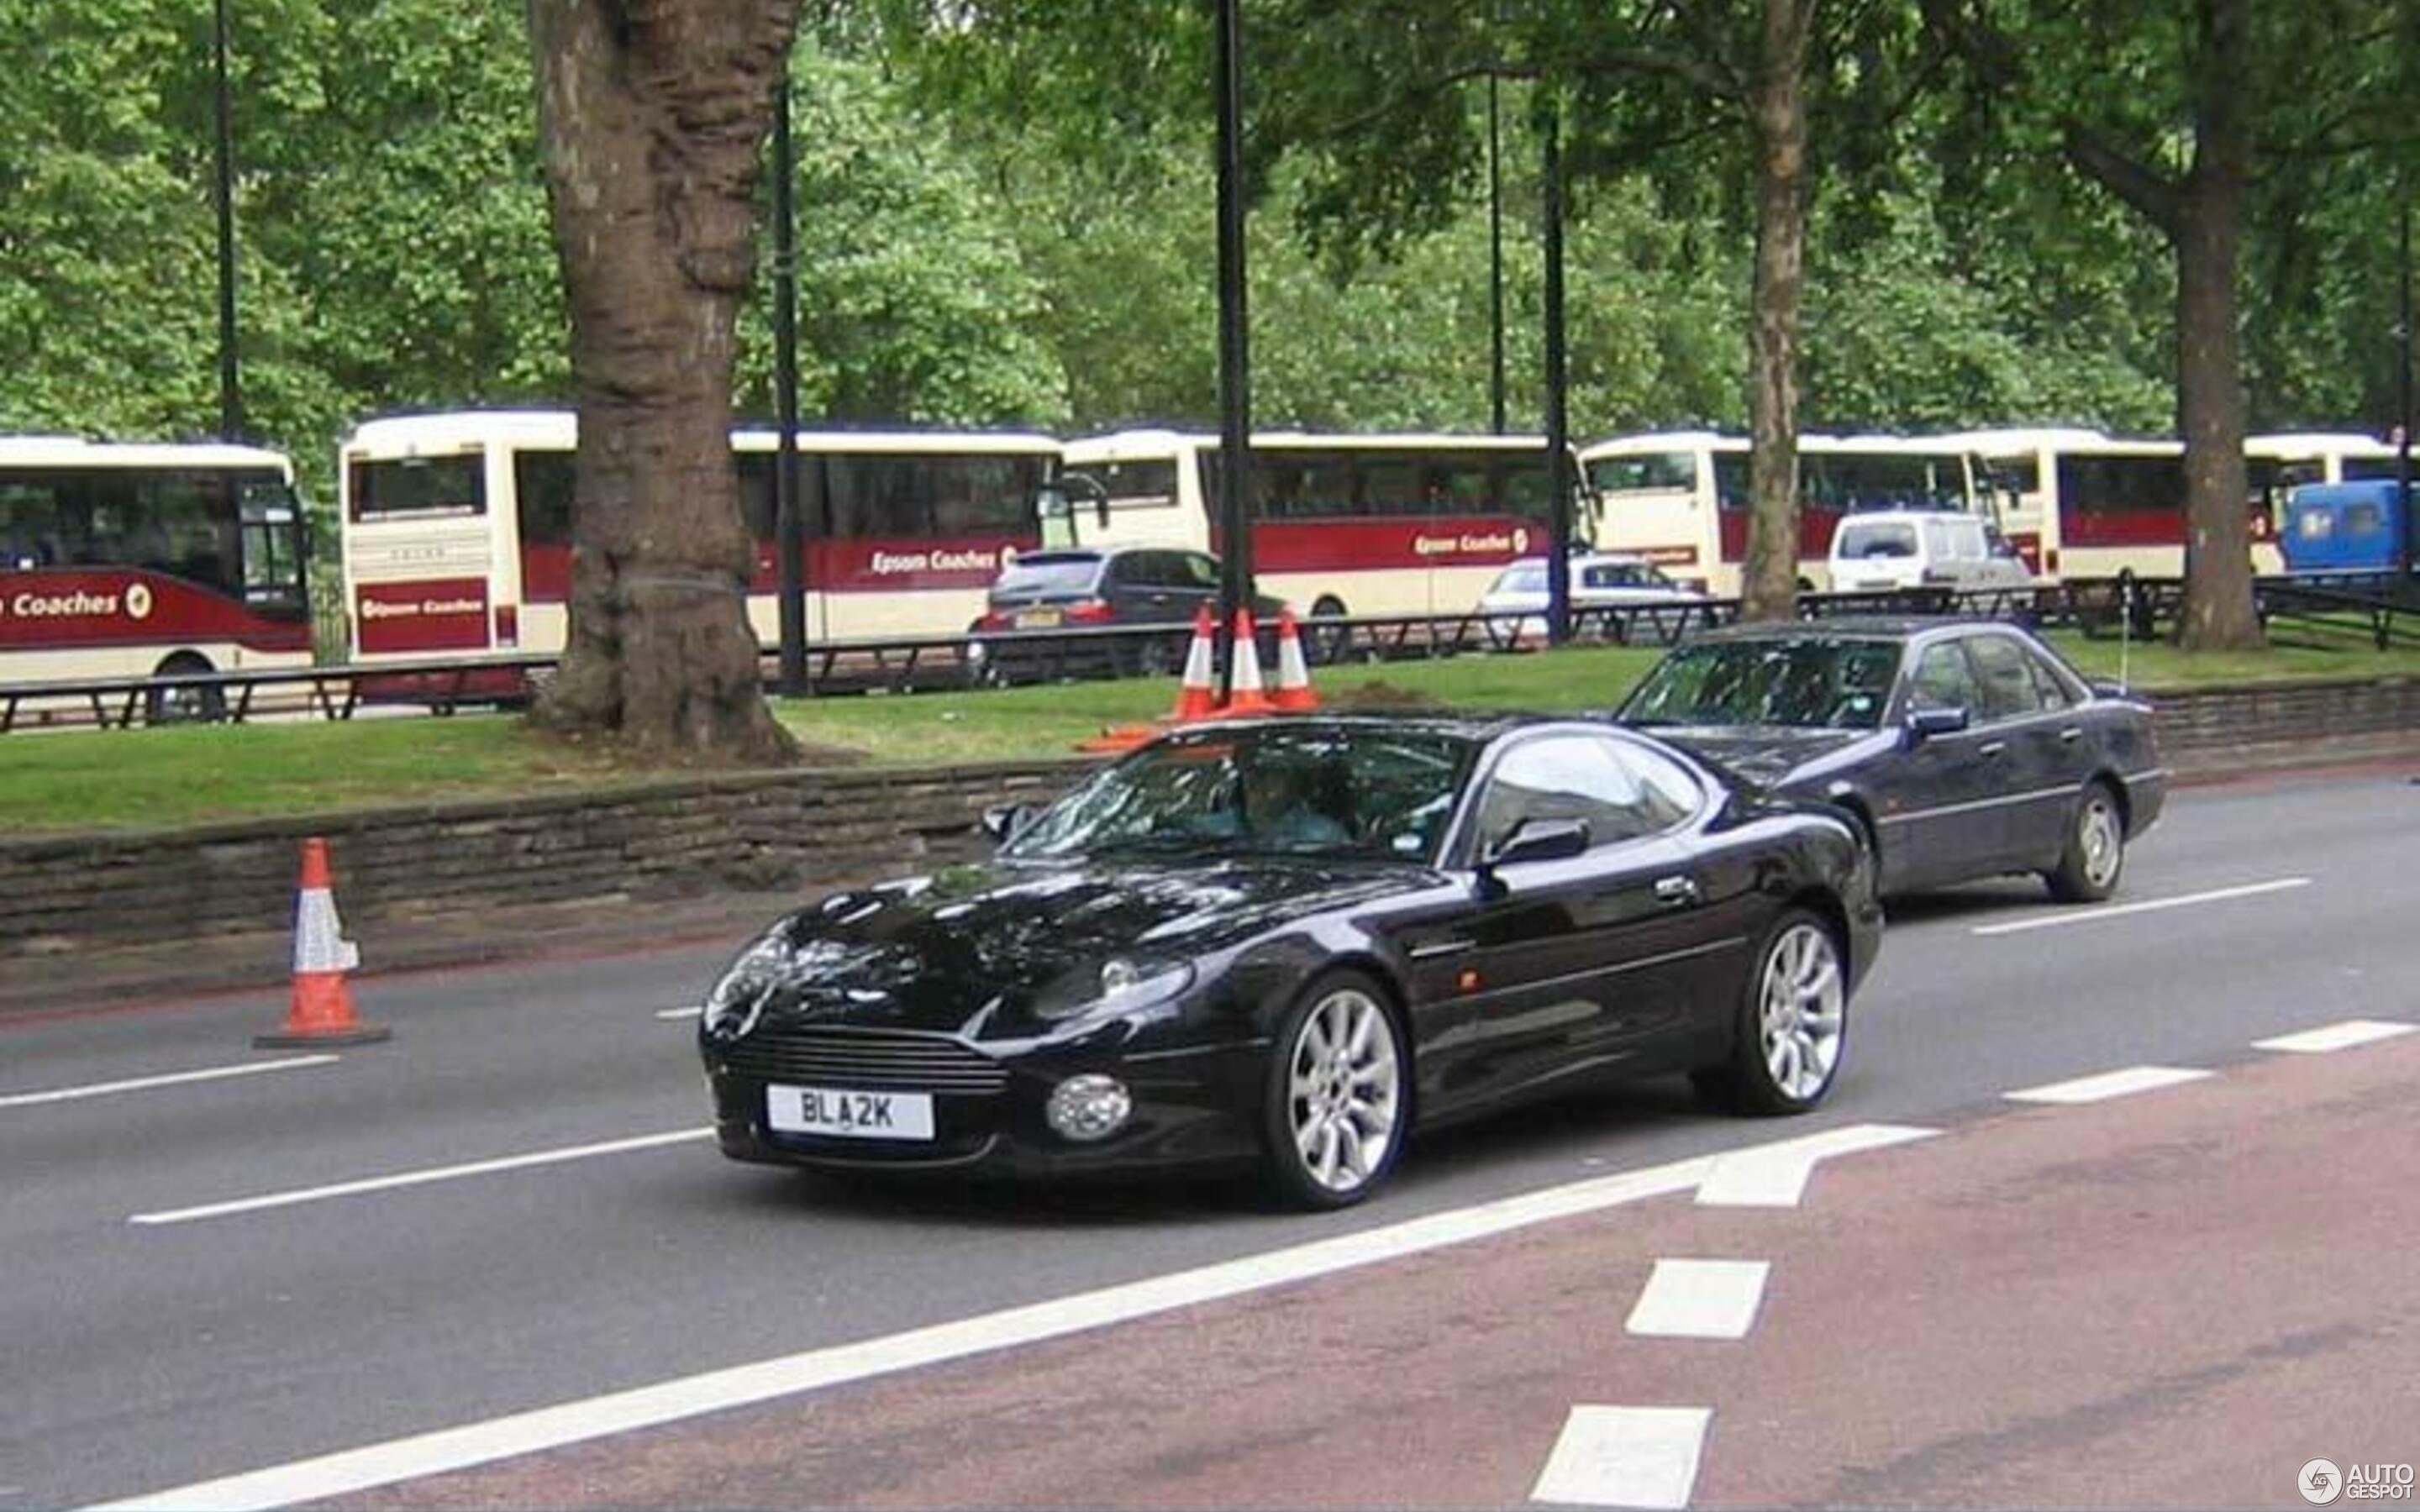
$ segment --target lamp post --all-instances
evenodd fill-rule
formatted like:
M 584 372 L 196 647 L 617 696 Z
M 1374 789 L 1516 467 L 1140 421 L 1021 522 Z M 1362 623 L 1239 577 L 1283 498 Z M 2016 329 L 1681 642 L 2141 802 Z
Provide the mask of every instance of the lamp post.
M 1492 68 L 1488 77 L 1488 161 L 1490 273 L 1492 429 L 1500 436 L 1506 429 L 1507 420 L 1500 157 L 1499 79 Z
M 2412 188 L 2408 174 L 2398 174 L 2399 226 L 2398 285 L 2398 352 L 2397 485 L 2402 524 L 2397 544 L 2399 576 L 2409 578 L 2420 550 L 2415 550 L 2415 512 L 2411 493 L 2413 409 L 2413 329 L 2412 230 Z
M 806 615 L 805 532 L 799 488 L 797 337 L 796 319 L 797 274 L 793 195 L 795 162 L 791 128 L 791 99 L 786 70 L 777 88 L 773 143 L 774 177 L 773 201 L 775 380 L 779 431 L 776 475 L 776 525 L 779 585 L 780 690 L 784 697 L 803 697 L 808 691 L 805 651 Z
M 237 268 L 233 211 L 233 140 L 231 86 L 229 68 L 229 0 L 215 0 L 213 36 L 215 72 L 215 191 L 217 228 L 220 413 L 220 438 L 230 442 L 241 440 L 244 428 L 239 373 L 236 280 Z
M 1547 566 L 1549 645 L 1564 645 L 1570 634 L 1570 552 L 1573 532 L 1573 482 L 1568 440 L 1563 248 L 1564 193 L 1559 109 L 1550 93 L 1542 90 L 1544 151 L 1544 295 L 1547 451 L 1552 537 Z
M 1252 545 L 1249 527 L 1249 384 L 1241 103 L 1242 41 L 1238 0 L 1218 0 L 1217 43 L 1217 192 L 1221 459 L 1218 508 L 1221 530 L 1221 635 L 1232 637 L 1239 611 L 1250 599 Z M 1227 665 L 1229 687 L 1243 650 L 1231 642 Z

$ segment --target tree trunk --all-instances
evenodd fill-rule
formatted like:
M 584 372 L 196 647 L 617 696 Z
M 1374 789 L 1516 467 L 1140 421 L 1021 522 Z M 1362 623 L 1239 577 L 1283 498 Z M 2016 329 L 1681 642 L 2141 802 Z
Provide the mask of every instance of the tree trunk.
M 2237 275 L 2253 142 L 2244 95 L 2249 88 L 2250 0 L 2201 0 L 2196 57 L 2196 153 L 2175 236 L 2179 273 L 2179 420 L 2185 445 L 2186 516 L 2185 603 L 2179 641 L 2189 651 L 2257 648 L 2264 639 L 2253 601 L 2244 452 L 2245 403 L 2241 378 Z
M 529 0 L 546 175 L 570 314 L 579 425 L 569 639 L 561 669 L 535 711 L 545 728 L 613 736 L 648 759 L 742 763 L 780 760 L 794 748 L 762 700 L 759 644 L 745 612 L 755 547 L 740 512 L 730 441 L 736 312 L 752 283 L 753 183 L 797 22 L 797 0 Z
M 1749 110 L 1754 162 L 1757 226 L 1751 316 L 1750 473 L 1751 513 L 1743 574 L 1743 617 L 1751 620 L 1788 619 L 1795 614 L 1799 560 L 1796 352 L 1803 286 L 1809 177 L 1805 77 L 1812 0 L 1765 0 L 1759 74 Z

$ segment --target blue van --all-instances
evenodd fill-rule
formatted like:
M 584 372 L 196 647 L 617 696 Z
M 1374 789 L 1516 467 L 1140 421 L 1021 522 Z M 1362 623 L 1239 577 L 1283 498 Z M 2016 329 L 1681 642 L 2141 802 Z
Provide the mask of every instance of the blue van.
M 2288 572 L 2390 571 L 2396 566 L 2405 527 L 2404 509 L 2398 506 L 2397 482 L 2390 478 L 2325 485 L 2304 485 L 2290 491 L 2279 544 Z

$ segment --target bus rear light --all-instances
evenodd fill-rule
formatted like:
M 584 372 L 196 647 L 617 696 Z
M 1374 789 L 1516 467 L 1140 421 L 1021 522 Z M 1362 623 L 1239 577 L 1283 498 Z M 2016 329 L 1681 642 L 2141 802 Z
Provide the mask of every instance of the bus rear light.
M 494 640 L 500 647 L 517 648 L 519 644 L 518 619 L 518 606 L 513 604 L 497 604 L 494 609 Z
M 2059 551 L 2055 548 L 2049 548 L 2042 552 L 2043 569 L 2047 574 L 2056 574 L 2059 569 Z

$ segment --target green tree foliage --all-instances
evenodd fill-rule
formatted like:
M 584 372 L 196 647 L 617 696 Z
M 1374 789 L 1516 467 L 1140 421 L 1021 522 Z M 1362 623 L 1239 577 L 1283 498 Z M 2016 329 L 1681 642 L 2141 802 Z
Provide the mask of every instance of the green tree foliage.
M 803 38 L 792 62 L 801 414 L 851 422 L 1061 426 L 1071 417 L 1064 363 L 1043 334 L 1047 289 L 1020 249 L 1019 221 L 1034 211 L 998 192 L 952 144 L 944 122 L 934 121 L 872 62 L 833 51 Z M 741 407 L 762 414 L 773 412 L 770 258 L 760 262 L 758 297 L 742 321 Z
M 1127 422 L 1216 423 L 1207 7 L 1195 0 L 853 0 L 822 8 L 795 57 L 806 412 L 859 419 L 1100 428 Z M 1575 431 L 1747 423 L 1746 298 L 1754 228 L 1736 131 L 1719 122 L 1646 139 L 1636 123 L 1685 101 L 1686 80 L 1594 65 L 1578 8 L 1526 6 L 1500 51 L 1460 26 L 1331 27 L 1296 0 L 1246 0 L 1259 194 L 1251 224 L 1257 412 L 1269 424 L 1482 428 L 1489 417 L 1483 84 L 1470 69 L 1504 58 L 1563 59 L 1575 184 L 1569 255 Z M 477 0 L 236 0 L 234 40 L 245 403 L 256 436 L 292 450 L 324 493 L 335 440 L 361 417 L 402 409 L 568 398 L 566 315 L 540 178 L 523 8 Z M 2054 122 L 2012 97 L 1934 101 L 1916 87 L 1915 0 L 1895 7 L 1827 3 L 1833 64 L 1812 146 L 1827 181 L 1809 220 L 1801 393 L 1806 425 L 1832 429 L 2062 422 L 2163 432 L 2175 424 L 2175 266 L 2159 233 L 2058 158 Z M 190 0 L 0 0 L 0 427 L 196 436 L 217 424 L 209 7 Z M 2392 424 L 2397 176 L 2420 177 L 2411 112 L 2370 102 L 2420 97 L 2414 17 L 2330 9 L 2342 35 L 2293 60 L 2265 43 L 2263 74 L 2308 62 L 2250 191 L 2242 285 L 2247 414 L 2254 428 Z M 1541 423 L 1537 162 L 1528 82 L 1503 89 L 1510 424 Z M 768 259 L 759 258 L 759 293 L 741 316 L 740 404 L 769 413 Z M 2080 40 L 2034 48 L 2149 99 L 2145 60 Z

